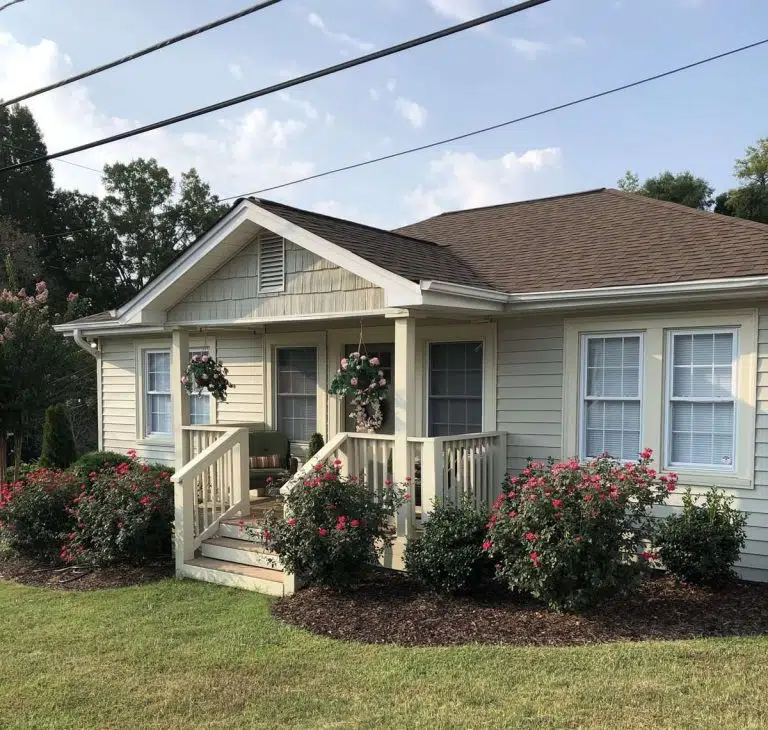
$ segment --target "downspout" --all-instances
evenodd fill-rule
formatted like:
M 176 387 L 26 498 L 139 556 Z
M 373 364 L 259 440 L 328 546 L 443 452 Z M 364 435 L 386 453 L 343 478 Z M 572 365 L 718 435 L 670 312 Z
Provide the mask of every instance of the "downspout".
M 97 360 L 99 356 L 98 349 L 92 347 L 83 337 L 79 329 L 73 329 L 73 340 L 79 347 L 87 352 Z

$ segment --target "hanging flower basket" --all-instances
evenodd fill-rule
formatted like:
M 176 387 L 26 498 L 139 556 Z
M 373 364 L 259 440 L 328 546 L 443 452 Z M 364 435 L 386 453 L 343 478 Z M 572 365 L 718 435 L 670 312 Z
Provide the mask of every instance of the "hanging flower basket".
M 380 363 L 377 357 L 369 357 L 358 352 L 352 352 L 348 358 L 343 358 L 329 388 L 331 394 L 351 399 L 353 411 L 348 415 L 356 420 L 356 432 L 375 432 L 383 423 L 382 401 L 386 398 L 388 384 L 383 372 L 379 367 Z
M 206 390 L 218 401 L 225 401 L 227 396 L 227 390 L 236 388 L 226 377 L 228 369 L 224 367 L 221 361 L 207 355 L 207 354 L 192 356 L 181 381 L 190 394 L 199 394 Z

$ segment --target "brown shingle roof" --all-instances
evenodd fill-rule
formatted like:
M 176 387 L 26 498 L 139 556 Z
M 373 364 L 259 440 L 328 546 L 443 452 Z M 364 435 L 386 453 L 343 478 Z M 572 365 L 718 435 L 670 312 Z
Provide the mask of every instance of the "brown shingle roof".
M 250 199 L 253 203 L 325 239 L 342 247 L 376 265 L 412 281 L 435 279 L 447 282 L 488 288 L 482 278 L 474 272 L 472 266 L 444 246 L 402 233 L 392 232 L 339 218 L 308 211 L 272 201 L 260 199 Z
M 104 311 L 99 313 L 94 314 L 79 318 L 65 323 L 67 325 L 75 325 L 89 323 L 95 323 L 115 321 L 115 318 L 110 311 Z
M 447 213 L 401 228 L 398 232 L 445 244 L 494 289 L 515 293 L 703 280 L 768 274 L 768 225 L 723 216 L 612 189 L 599 189 L 568 195 Z

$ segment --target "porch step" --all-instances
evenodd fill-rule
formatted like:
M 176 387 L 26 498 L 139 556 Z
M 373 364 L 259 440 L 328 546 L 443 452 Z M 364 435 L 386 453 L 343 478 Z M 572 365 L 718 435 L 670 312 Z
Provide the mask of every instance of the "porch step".
M 246 540 L 218 536 L 204 541 L 201 545 L 202 556 L 245 565 L 249 565 L 278 570 L 283 569 L 278 556 L 260 544 Z
M 255 534 L 249 534 L 246 528 L 259 528 L 262 523 L 261 520 L 249 519 L 242 520 L 230 520 L 221 522 L 218 528 L 217 537 L 227 538 L 247 543 L 261 545 L 262 541 Z
M 284 575 L 282 571 L 273 569 L 242 564 L 206 557 L 200 557 L 188 561 L 184 564 L 182 572 L 185 577 L 263 593 L 276 596 L 284 596 Z

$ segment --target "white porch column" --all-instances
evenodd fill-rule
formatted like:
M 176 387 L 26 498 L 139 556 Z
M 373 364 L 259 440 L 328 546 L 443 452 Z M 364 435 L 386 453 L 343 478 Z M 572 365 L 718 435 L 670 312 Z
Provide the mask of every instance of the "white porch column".
M 178 472 L 189 460 L 189 452 L 188 441 L 182 429 L 190 423 L 189 408 L 189 398 L 181 379 L 189 362 L 189 338 L 187 330 L 174 329 L 172 335 L 171 362 L 171 386 L 172 416 L 175 452 L 175 468 Z
M 402 483 L 406 477 L 412 477 L 407 438 L 418 435 L 418 426 L 416 422 L 416 389 L 415 362 L 417 357 L 416 346 L 416 320 L 408 316 L 395 319 L 394 394 L 394 431 L 395 439 L 393 453 L 393 478 L 396 483 Z M 409 533 L 413 525 L 413 501 L 407 504 L 398 517 L 397 534 L 402 535 Z

